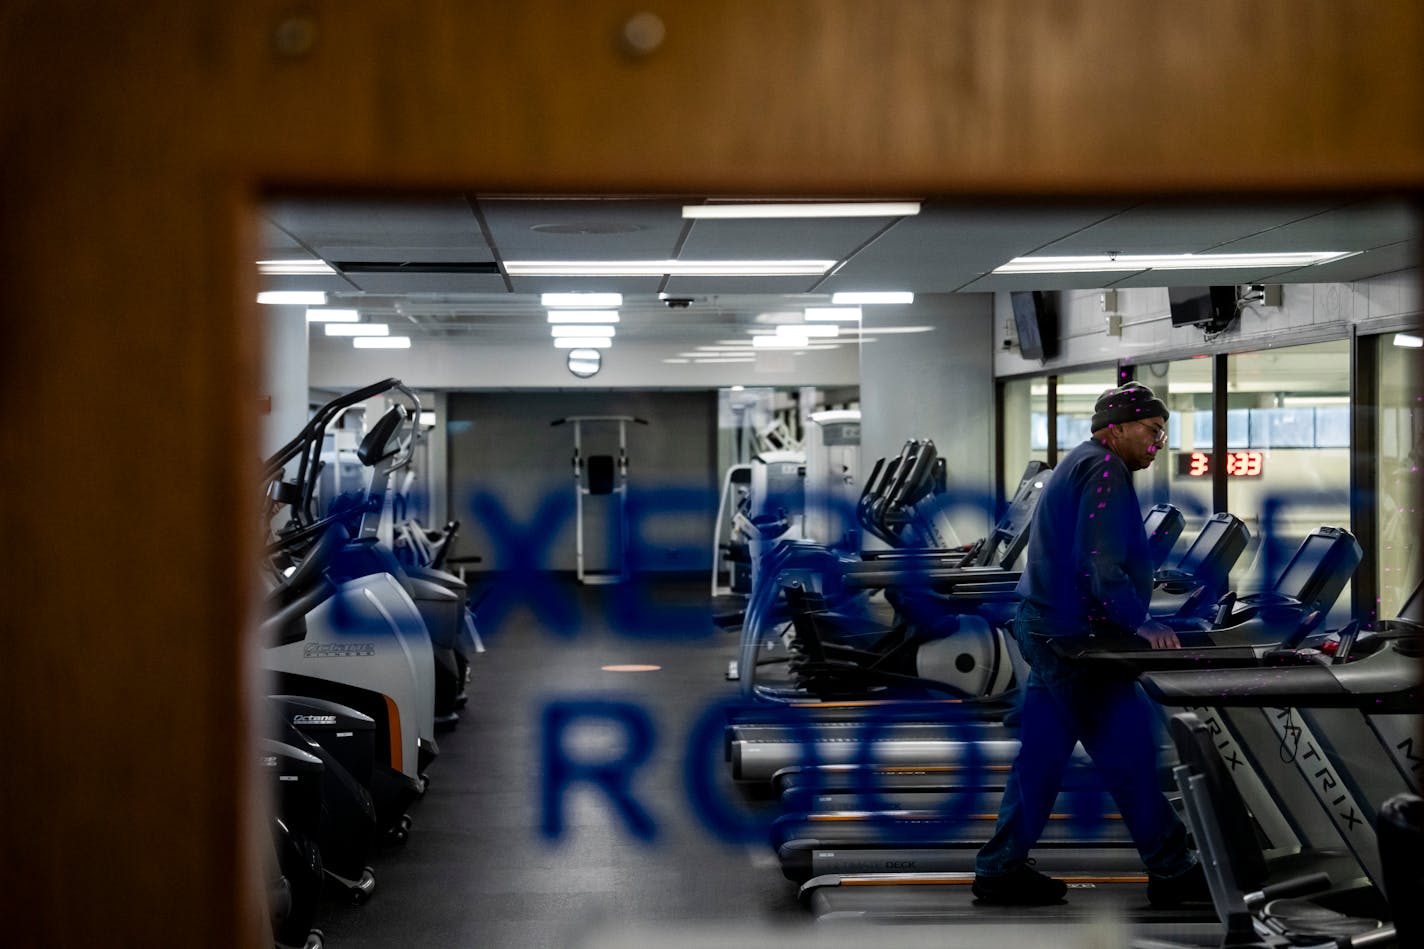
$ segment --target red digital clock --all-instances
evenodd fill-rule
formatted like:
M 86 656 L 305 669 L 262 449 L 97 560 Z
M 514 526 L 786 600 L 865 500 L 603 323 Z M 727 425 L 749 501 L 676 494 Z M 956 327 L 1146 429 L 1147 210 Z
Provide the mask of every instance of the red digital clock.
M 1259 451 L 1231 451 L 1225 455 L 1225 473 L 1229 478 L 1260 478 L 1263 473 L 1263 453 Z M 1210 478 L 1214 457 L 1213 452 L 1193 451 L 1191 452 L 1177 452 L 1176 457 L 1177 476 L 1181 477 L 1198 478 Z

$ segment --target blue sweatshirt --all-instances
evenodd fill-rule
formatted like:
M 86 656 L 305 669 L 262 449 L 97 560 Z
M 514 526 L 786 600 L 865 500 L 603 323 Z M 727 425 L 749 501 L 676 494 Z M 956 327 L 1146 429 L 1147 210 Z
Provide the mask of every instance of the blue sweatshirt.
M 1090 439 L 1070 450 L 1059 462 L 1033 514 L 1025 570 L 1016 588 L 1019 595 L 1043 612 L 1048 621 L 1042 632 L 1051 635 L 1084 635 L 1091 632 L 1124 634 L 1133 632 L 1146 620 L 1153 579 L 1153 568 L 1139 504 L 1127 465 L 1101 441 Z

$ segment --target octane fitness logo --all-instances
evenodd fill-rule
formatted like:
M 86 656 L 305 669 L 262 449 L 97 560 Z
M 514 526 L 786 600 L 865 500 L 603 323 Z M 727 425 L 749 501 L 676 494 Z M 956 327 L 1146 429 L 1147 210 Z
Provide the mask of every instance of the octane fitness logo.
M 550 697 L 539 711 L 540 833 L 551 841 L 561 840 L 570 830 L 564 813 L 570 790 L 587 787 L 603 798 L 612 819 L 638 841 L 653 842 L 659 837 L 658 820 L 634 788 L 640 773 L 666 740 L 647 707 L 634 696 L 574 694 Z M 480 553 L 499 572 L 498 581 L 478 605 L 477 621 L 483 636 L 492 640 L 515 609 L 526 607 L 553 637 L 574 638 L 588 618 L 551 571 L 554 549 L 576 512 L 567 488 L 549 492 L 527 517 L 520 518 L 491 493 L 478 491 L 469 501 L 469 514 L 485 530 L 490 547 Z M 709 517 L 713 509 L 704 489 L 674 488 L 629 492 L 626 509 L 628 581 L 607 588 L 600 625 L 632 640 L 696 640 L 715 635 L 705 604 L 671 604 L 656 594 L 656 574 L 641 573 L 640 566 L 665 562 L 668 546 L 648 544 L 643 536 L 663 518 Z M 788 726 L 803 749 L 800 765 L 817 765 L 816 743 L 804 717 L 792 709 L 731 698 L 715 702 L 698 715 L 682 742 L 683 786 L 691 814 L 708 833 L 730 843 L 766 842 L 775 808 L 752 806 L 729 790 L 724 753 L 726 723 L 739 714 L 755 711 L 757 720 Z M 892 842 L 924 835 L 928 827 L 951 831 L 997 809 L 978 787 L 995 786 L 986 769 L 976 742 L 985 727 L 968 713 L 947 716 L 940 708 L 947 739 L 964 742 L 965 755 L 953 763 L 967 791 L 947 796 L 943 807 L 914 821 L 875 823 L 880 840 Z M 1253 572 L 1259 579 L 1278 577 L 1300 541 L 1283 539 L 1277 527 L 1291 510 L 1346 510 L 1349 500 L 1340 493 L 1302 491 L 1263 497 Z M 1063 791 L 1072 832 L 1087 840 L 1108 828 L 1110 800 L 1100 792 L 1069 787 Z M 865 721 L 858 764 L 872 764 L 874 736 L 896 722 L 924 718 L 924 710 L 907 703 L 902 708 L 890 704 Z M 940 497 L 941 510 L 976 511 L 987 523 L 996 505 L 988 492 L 952 490 Z M 616 753 L 599 756 L 572 739 L 585 728 L 617 731 Z M 838 537 L 857 523 L 854 505 L 834 497 L 823 502 Z M 851 808 L 873 811 L 887 806 L 876 787 L 860 788 Z M 617 550 L 616 521 L 606 537 L 585 539 L 588 553 Z M 1174 501 L 1188 518 L 1205 518 L 1212 513 L 1191 497 Z M 707 545 L 678 551 L 678 562 L 706 566 Z M 922 581 L 911 574 L 904 585 L 911 590 Z

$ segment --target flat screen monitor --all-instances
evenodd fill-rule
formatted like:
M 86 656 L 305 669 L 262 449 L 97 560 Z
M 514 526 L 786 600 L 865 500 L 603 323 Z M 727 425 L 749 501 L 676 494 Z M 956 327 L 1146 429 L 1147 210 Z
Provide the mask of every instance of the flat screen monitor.
M 1010 294 L 1015 325 L 1021 353 L 1025 358 L 1043 360 L 1056 355 L 1058 347 L 1056 314 L 1049 295 L 1040 291 L 1015 291 Z
M 1237 298 L 1236 288 L 1232 286 L 1212 286 L 1208 287 L 1168 287 L 1168 295 L 1172 326 L 1201 326 L 1213 328 L 1225 327 L 1235 318 Z

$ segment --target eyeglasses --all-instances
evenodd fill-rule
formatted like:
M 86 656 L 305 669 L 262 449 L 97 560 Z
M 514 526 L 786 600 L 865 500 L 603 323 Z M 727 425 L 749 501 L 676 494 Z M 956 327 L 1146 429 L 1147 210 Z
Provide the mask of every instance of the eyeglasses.
M 1148 430 L 1154 444 L 1165 444 L 1168 436 L 1168 428 L 1164 425 L 1152 425 L 1146 422 L 1137 422 Z

